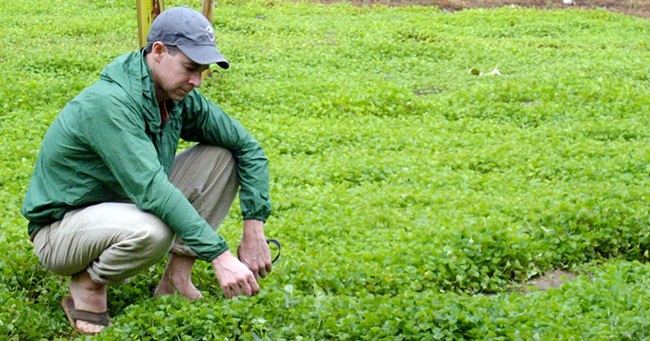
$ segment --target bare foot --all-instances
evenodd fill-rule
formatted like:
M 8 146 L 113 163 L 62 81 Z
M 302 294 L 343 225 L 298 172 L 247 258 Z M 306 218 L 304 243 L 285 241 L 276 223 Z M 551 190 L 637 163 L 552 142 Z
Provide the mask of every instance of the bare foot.
M 156 297 L 173 294 L 177 292 L 182 296 L 191 301 L 203 298 L 203 296 L 199 290 L 194 285 L 191 280 L 192 269 L 196 258 L 172 254 L 171 253 L 167 266 L 157 287 L 154 292 L 153 296 Z
M 106 286 L 105 284 L 93 282 L 86 270 L 81 273 L 73 276 L 72 275 L 69 285 L 70 294 L 74 301 L 75 309 L 99 313 L 107 311 Z M 83 321 L 77 321 L 76 325 L 79 330 L 89 334 L 99 333 L 105 326 L 97 325 Z

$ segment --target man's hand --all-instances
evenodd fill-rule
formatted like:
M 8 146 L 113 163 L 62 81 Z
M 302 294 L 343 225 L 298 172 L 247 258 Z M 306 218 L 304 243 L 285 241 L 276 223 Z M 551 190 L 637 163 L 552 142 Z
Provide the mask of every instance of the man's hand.
M 253 273 L 256 279 L 266 277 L 267 273 L 272 272 L 272 264 L 269 246 L 264 235 L 264 222 L 257 220 L 244 220 L 244 231 L 242 240 L 238 250 L 238 257 Z
M 227 298 L 231 298 L 235 296 L 243 295 L 250 296 L 254 295 L 259 292 L 259 286 L 255 277 L 252 272 L 229 251 L 226 251 L 211 261 L 216 276 Z

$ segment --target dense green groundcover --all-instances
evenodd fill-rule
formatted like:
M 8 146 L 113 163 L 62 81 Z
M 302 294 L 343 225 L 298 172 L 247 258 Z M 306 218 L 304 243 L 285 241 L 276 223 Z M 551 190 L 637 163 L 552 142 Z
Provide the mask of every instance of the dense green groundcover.
M 96 339 L 188 340 L 457 339 L 516 340 L 638 340 L 650 338 L 650 216 L 647 209 L 650 196 L 650 27 L 648 21 L 598 10 L 543 11 L 515 8 L 446 12 L 424 7 L 359 7 L 288 2 L 227 0 L 218 2 L 214 15 L 219 45 L 233 67 L 207 80 L 201 90 L 244 124 L 262 142 L 271 160 L 274 213 L 267 223 L 267 234 L 283 241 L 283 257 L 256 297 L 225 300 L 207 263 L 195 269 L 195 280 L 208 298 L 191 304 L 177 297 L 150 298 L 163 264 L 108 292 L 114 325 Z M 66 1 L 0 0 L 0 211 L 0 339 L 29 340 L 75 337 L 58 303 L 66 291 L 65 279 L 47 273 L 33 254 L 19 210 L 43 134 L 62 106 L 97 77 L 102 67 L 119 54 L 138 48 L 135 0 L 72 0 Z M 580 275 L 560 288 L 523 294 L 521 284 L 554 268 L 570 269 Z M 221 230 L 234 250 L 240 235 L 239 209 L 233 209 Z M 487 73 L 497 66 L 502 75 L 471 75 L 471 67 Z M 201 1 L 167 1 L 167 5 L 187 4 L 200 10 Z

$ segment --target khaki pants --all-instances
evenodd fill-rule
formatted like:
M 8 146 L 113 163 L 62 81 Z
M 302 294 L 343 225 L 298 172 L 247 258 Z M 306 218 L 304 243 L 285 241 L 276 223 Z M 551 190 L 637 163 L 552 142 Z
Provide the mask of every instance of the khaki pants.
M 61 220 L 39 230 L 34 239 L 35 252 L 41 263 L 51 271 L 60 275 L 73 275 L 86 269 L 95 282 L 110 284 L 127 282 L 130 277 L 159 262 L 169 251 L 188 256 L 196 255 L 178 239 L 170 228 L 156 216 L 138 209 L 134 204 L 126 203 L 105 202 L 69 212 Z M 170 180 L 188 199 L 199 213 L 216 230 L 228 212 L 234 200 L 238 188 L 236 163 L 231 153 L 223 148 L 199 144 L 176 156 Z

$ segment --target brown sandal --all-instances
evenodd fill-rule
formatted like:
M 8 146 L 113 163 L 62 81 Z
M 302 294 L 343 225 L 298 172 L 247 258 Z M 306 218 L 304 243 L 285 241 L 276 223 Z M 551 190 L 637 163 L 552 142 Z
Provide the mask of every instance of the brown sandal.
M 108 312 L 97 313 L 83 310 L 79 310 L 75 309 L 73 297 L 67 296 L 63 298 L 61 304 L 66 316 L 71 325 L 79 334 L 89 335 L 98 334 L 96 333 L 91 333 L 80 330 L 77 328 L 76 323 L 78 321 L 82 321 L 97 325 L 105 326 L 109 326 L 110 324 L 109 316 Z

